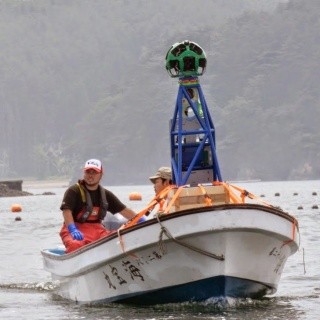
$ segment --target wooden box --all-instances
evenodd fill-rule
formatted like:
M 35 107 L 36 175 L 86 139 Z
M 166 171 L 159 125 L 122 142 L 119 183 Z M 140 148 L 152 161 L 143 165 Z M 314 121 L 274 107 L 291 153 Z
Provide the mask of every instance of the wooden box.
M 170 208 L 169 212 L 173 212 L 195 208 L 206 207 L 207 203 L 205 198 L 205 194 L 203 192 L 200 187 L 184 187 L 180 192 L 177 198 L 174 203 Z M 216 205 L 225 204 L 230 202 L 228 194 L 225 190 L 223 186 L 202 186 L 206 193 L 212 201 L 212 205 Z M 177 192 L 178 188 L 173 188 L 168 194 L 167 200 L 169 205 L 175 193 Z

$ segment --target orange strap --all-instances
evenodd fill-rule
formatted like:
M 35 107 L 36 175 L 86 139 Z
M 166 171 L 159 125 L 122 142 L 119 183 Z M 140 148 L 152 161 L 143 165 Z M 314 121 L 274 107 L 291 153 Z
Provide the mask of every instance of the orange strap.
M 149 203 L 146 208 L 141 211 L 133 218 L 126 223 L 121 226 L 117 231 L 118 236 L 120 245 L 123 253 L 125 253 L 125 248 L 123 239 L 121 234 L 120 231 L 129 227 L 133 225 L 144 215 L 152 208 L 157 204 L 157 196 L 155 196 Z M 134 258 L 134 255 L 133 256 Z
M 164 211 L 163 210 L 163 208 L 165 203 L 165 199 L 163 199 L 159 201 L 159 207 L 158 212 Z
M 169 185 L 152 199 L 149 203 L 146 208 L 141 211 L 135 216 L 125 224 L 121 227 L 122 229 L 130 227 L 133 225 L 135 225 L 140 218 L 144 215 L 148 213 L 148 211 L 154 208 L 156 204 L 161 203 L 166 197 L 169 191 L 174 187 L 173 185 Z
M 168 193 L 171 189 L 175 187 L 176 186 L 170 185 L 163 190 L 150 201 L 146 208 L 141 211 L 133 218 L 126 223 L 121 226 L 117 231 L 118 236 L 120 245 L 123 253 L 125 253 L 125 247 L 123 239 L 122 240 L 121 230 L 128 228 L 133 225 L 137 223 L 137 221 L 151 209 L 153 209 L 155 205 L 165 199 Z M 130 254 L 133 258 L 137 258 L 135 254 Z
M 226 189 L 229 195 L 230 199 L 232 203 L 240 203 L 242 202 L 240 198 L 232 191 L 230 187 L 227 183 L 223 183 L 224 188 Z
M 241 188 L 235 185 L 230 185 L 231 187 L 235 189 L 241 193 L 241 197 L 244 204 L 244 199 L 247 195 L 250 199 L 255 199 L 260 202 L 269 207 L 273 207 L 271 205 L 265 202 L 259 197 L 258 197 L 244 189 Z
M 164 214 L 168 214 L 170 209 L 178 197 L 184 187 L 185 186 L 180 186 L 177 190 L 173 197 L 164 211 Z
M 209 196 L 207 192 L 204 187 L 200 184 L 198 186 L 203 194 L 204 195 L 204 199 L 206 206 L 211 206 L 213 205 L 213 201 Z

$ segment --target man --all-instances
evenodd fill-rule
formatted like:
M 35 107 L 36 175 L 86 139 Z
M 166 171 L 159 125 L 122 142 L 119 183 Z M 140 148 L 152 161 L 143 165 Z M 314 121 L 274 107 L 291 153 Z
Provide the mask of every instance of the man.
M 167 187 L 172 184 L 172 175 L 171 168 L 169 167 L 160 167 L 154 176 L 149 177 L 150 181 L 154 184 L 154 188 L 156 195 L 158 194 Z
M 160 167 L 156 173 L 156 174 L 148 178 L 150 179 L 150 180 L 154 185 L 155 194 L 158 195 L 166 188 L 171 185 L 172 185 L 172 175 L 171 168 L 169 167 Z M 163 211 L 166 203 L 166 196 L 155 206 L 156 207 L 152 210 L 153 214 L 149 214 L 148 219 L 153 218 L 155 213 Z
M 103 169 L 100 160 L 95 159 L 91 159 L 85 162 L 83 180 L 79 180 L 78 183 L 73 185 L 66 190 L 60 209 L 63 211 L 64 223 L 60 232 L 60 235 L 66 248 L 66 253 L 69 253 L 85 245 L 108 235 L 113 232 L 104 228 L 101 222 L 105 217 L 107 210 L 113 214 L 119 213 L 127 219 L 133 218 L 137 213 L 128 208 L 110 191 L 104 188 L 99 184 L 103 174 Z

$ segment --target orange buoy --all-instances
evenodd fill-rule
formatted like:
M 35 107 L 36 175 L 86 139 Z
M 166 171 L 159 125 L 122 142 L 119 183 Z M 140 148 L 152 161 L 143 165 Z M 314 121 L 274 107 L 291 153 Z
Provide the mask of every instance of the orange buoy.
M 142 199 L 142 197 L 140 193 L 136 192 L 131 192 L 129 195 L 129 200 L 134 201 L 141 201 Z
M 21 212 L 22 210 L 22 208 L 20 204 L 13 204 L 11 207 L 11 211 L 14 212 Z

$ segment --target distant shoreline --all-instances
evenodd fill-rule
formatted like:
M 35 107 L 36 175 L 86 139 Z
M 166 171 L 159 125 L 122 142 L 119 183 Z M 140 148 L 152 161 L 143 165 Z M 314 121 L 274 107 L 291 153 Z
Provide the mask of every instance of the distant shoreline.
M 65 188 L 69 186 L 70 182 L 70 180 L 62 179 L 60 180 L 23 180 L 22 187 L 23 190 L 26 189 L 30 188 L 35 189 L 40 188 L 38 189 L 49 188 L 58 188 L 62 187 Z

